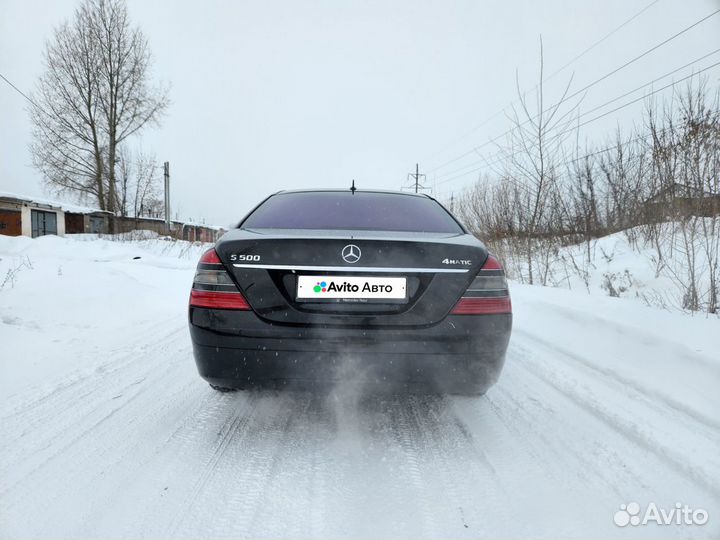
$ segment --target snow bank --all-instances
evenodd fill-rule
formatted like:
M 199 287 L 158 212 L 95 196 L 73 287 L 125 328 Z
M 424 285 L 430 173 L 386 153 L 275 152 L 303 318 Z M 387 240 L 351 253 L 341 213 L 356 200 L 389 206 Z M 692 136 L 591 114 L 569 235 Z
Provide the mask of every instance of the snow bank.
M 197 260 L 208 245 L 196 244 L 149 235 L 139 240 L 99 239 L 91 234 L 65 237 L 47 236 L 36 238 L 0 236 L 0 341 L 3 353 L 0 362 L 0 394 L 11 395 L 27 384 L 54 380 L 76 370 L 93 369 L 97 358 L 127 346 L 127 338 L 139 328 L 165 320 L 174 311 L 183 312 Z
M 679 224 L 667 223 L 657 227 L 668 229 L 661 234 L 665 237 L 660 248 L 664 256 L 659 258 L 657 245 L 643 239 L 643 232 L 641 227 L 610 235 L 581 244 L 562 247 L 550 253 L 546 264 L 535 263 L 535 284 L 542 282 L 541 275 L 546 273 L 548 286 L 585 291 L 594 296 L 607 296 L 633 299 L 643 304 L 668 309 L 682 310 L 688 277 L 686 250 L 677 231 L 671 231 Z M 701 303 L 707 303 L 710 271 L 708 254 L 704 250 L 704 238 L 695 238 L 694 260 L 696 277 Z M 508 274 L 519 282 L 527 282 L 527 262 L 517 256 L 505 261 Z

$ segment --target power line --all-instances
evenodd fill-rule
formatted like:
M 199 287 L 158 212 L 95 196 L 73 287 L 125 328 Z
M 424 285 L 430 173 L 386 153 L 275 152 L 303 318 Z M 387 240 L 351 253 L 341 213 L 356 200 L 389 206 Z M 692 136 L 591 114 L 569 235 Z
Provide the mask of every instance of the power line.
M 627 19 L 621 24 L 609 32 L 566 63 L 561 67 L 543 80 L 543 83 L 548 81 L 574 63 L 638 17 L 654 5 L 661 0 L 654 0 L 643 8 Z M 479 124 L 456 139 L 458 141 L 463 139 L 486 125 L 505 111 L 506 105 Z M 508 104 L 511 105 L 517 103 L 518 99 L 515 99 Z M 452 143 L 444 148 L 447 148 L 455 143 Z M 468 154 L 473 152 L 471 150 Z M 437 168 L 431 171 L 437 170 Z
M 624 22 L 583 51 L 567 63 L 547 77 L 546 81 L 550 79 L 561 72 L 594 48 L 605 41 L 621 29 L 634 20 L 658 2 L 660 0 L 656 0 L 647 5 Z
M 719 61 L 700 70 L 640 97 L 632 100 L 618 107 L 594 117 L 571 128 L 562 131 L 555 136 L 558 137 L 587 125 L 615 112 L 657 93 L 667 89 L 720 65 Z M 498 159 L 489 162 L 485 158 L 485 164 L 465 172 L 440 181 L 436 183 L 438 186 L 469 174 L 497 164 L 509 157 L 513 157 L 521 153 L 519 151 L 508 155 L 498 156 Z M 579 116 L 584 116 L 598 108 L 596 108 Z
M 9 86 L 30 103 L 34 107 L 49 117 L 55 115 L 48 113 L 47 109 L 42 107 L 35 101 L 25 93 L 21 90 L 6 77 L 0 72 L 0 79 L 4 80 Z
M 720 48 L 719 48 L 703 56 L 669 72 L 649 82 L 623 94 L 603 104 L 584 112 L 583 114 L 588 114 L 604 107 L 616 101 L 634 93 L 640 90 L 672 75 L 703 60 L 720 52 Z
M 597 116 L 567 130 L 562 131 L 557 135 L 558 137 L 602 118 L 610 114 L 635 103 L 656 93 L 664 90 L 707 70 L 720 65 L 720 61 L 696 73 L 665 86 L 644 96 L 642 96 L 612 110 Z M 491 162 L 486 159 L 484 164 L 465 172 L 437 182 L 437 185 L 440 185 L 492 166 L 497 165 L 509 157 L 514 157 L 520 153 L 516 152 L 509 155 L 499 156 Z
M 13 89 L 35 107 L 37 110 L 42 112 L 46 117 L 54 117 L 58 115 L 49 113 L 48 110 L 40 106 L 31 98 L 21 90 L 0 72 L 0 78 L 8 84 Z M 68 143 L 68 140 L 49 125 L 45 124 L 41 129 L 47 130 L 64 143 Z M 71 152 L 74 152 L 76 156 L 78 151 L 76 146 Z
M 603 148 L 563 162 L 559 165 L 568 165 L 582 160 L 591 157 L 622 147 L 627 146 L 635 142 L 647 140 L 652 134 L 646 134 L 633 138 L 622 144 L 614 144 Z M 658 135 L 669 130 L 669 128 L 665 128 L 658 131 Z
M 38 109 L 42 110 L 42 108 L 37 105 L 37 103 L 15 85 L 0 72 L 0 78 L 5 81 L 8 85 L 29 102 Z
M 559 102 L 552 105 L 538 114 L 533 119 L 537 117 L 586 91 L 592 87 L 608 78 L 629 66 L 673 40 L 679 37 L 720 12 L 720 8 L 693 23 L 621 65 L 597 79 L 570 95 L 565 97 Z M 515 129 L 521 126 L 517 126 L 475 147 L 461 155 L 438 166 L 429 171 L 433 172 L 461 159 L 494 142 L 498 139 L 510 133 Z M 532 120 L 528 119 L 520 125 L 522 126 Z
M 692 61 L 661 76 L 632 90 L 614 98 L 582 113 L 579 117 L 582 117 L 587 115 L 638 91 L 672 75 L 703 60 L 720 52 L 720 48 L 719 48 Z M 469 164 L 439 176 L 440 179 L 457 173 L 467 168 L 481 163 L 481 161 L 476 161 Z
M 582 155 L 574 158 L 559 162 L 557 166 L 569 165 L 578 161 L 604 153 L 626 147 L 638 141 L 646 141 L 654 136 L 654 134 L 650 133 L 633 138 L 625 142 L 612 144 L 612 145 Z M 435 196 L 440 199 L 442 195 L 452 194 L 455 190 L 452 189 L 443 191 Z M 672 129 L 671 127 L 667 127 L 656 132 L 655 135 L 661 135 Z M 491 166 L 500 162 L 500 159 L 494 162 L 489 164 Z M 460 189 L 464 190 L 467 189 L 472 185 L 467 185 Z M 628 163 L 632 160 L 628 159 Z M 638 155 L 634 158 L 637 159 Z
M 641 96 L 613 109 L 595 117 L 580 124 L 574 129 L 576 129 L 595 121 L 621 109 L 633 104 L 648 97 L 680 83 L 704 72 L 716 66 L 720 65 L 720 62 L 717 62 L 700 70 L 651 92 L 645 95 Z M 598 109 L 596 107 L 595 109 L 588 111 L 580 116 L 583 116 Z
M 645 141 L 650 138 L 653 134 L 645 134 L 632 138 L 625 142 L 613 144 L 605 147 L 582 155 L 574 158 L 563 161 L 558 164 L 559 166 L 568 165 L 582 160 L 591 157 L 610 151 L 612 151 L 622 147 L 625 147 L 639 141 Z M 665 133 L 672 128 L 668 127 L 657 131 L 658 135 Z M 449 190 L 439 193 L 443 194 L 454 193 L 454 190 Z M 489 164 L 492 165 L 496 163 L 496 162 Z M 465 186 L 466 188 L 471 186 Z
M 568 100 L 574 98 L 596 84 L 604 80 L 640 59 L 646 56 L 654 51 L 700 24 L 715 15 L 720 13 L 720 9 L 718 9 L 668 38 L 615 69 L 570 95 L 565 99 Z

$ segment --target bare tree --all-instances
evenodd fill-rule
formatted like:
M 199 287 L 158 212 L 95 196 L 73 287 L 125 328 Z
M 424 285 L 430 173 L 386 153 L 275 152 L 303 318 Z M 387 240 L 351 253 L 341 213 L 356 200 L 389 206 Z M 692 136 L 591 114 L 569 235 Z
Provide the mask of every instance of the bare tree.
M 72 21 L 60 26 L 46 46 L 45 71 L 39 81 L 30 112 L 34 137 L 31 149 L 34 164 L 41 172 L 46 182 L 52 189 L 71 192 L 79 199 L 96 203 L 102 209 L 116 214 L 127 202 L 117 195 L 124 189 L 118 183 L 117 168 L 121 161 L 118 155 L 120 145 L 149 124 L 157 124 L 168 104 L 167 89 L 150 87 L 149 80 L 150 54 L 146 40 L 139 28 L 131 27 L 124 0 L 84 0 L 75 13 Z
M 680 178 L 682 189 L 678 191 L 675 206 L 680 217 L 679 224 L 687 265 L 686 293 L 683 299 L 685 308 L 696 310 L 704 307 L 709 313 L 716 313 L 718 308 L 718 247 L 720 232 L 719 208 L 713 204 L 714 197 L 718 195 L 718 173 L 720 169 L 720 113 L 718 107 L 718 93 L 708 99 L 705 80 L 694 87 L 689 84 L 684 93 L 679 96 L 680 134 L 676 150 L 680 154 L 681 172 Z
M 569 179 L 569 184 L 566 190 L 566 197 L 560 197 L 561 201 L 567 199 L 566 206 L 570 228 L 573 232 L 582 232 L 586 246 L 586 261 L 590 263 L 591 257 L 590 241 L 603 228 L 600 221 L 599 198 L 594 156 L 586 155 L 583 159 L 577 158 L 571 161 L 568 173 Z
M 685 90 L 677 90 L 660 104 L 654 99 L 647 100 L 643 125 L 624 135 L 617 130 L 610 144 L 600 149 L 586 148 L 581 156 L 576 140 L 573 152 L 564 153 L 565 135 L 574 130 L 569 124 L 573 112 L 557 112 L 565 97 L 549 109 L 542 106 L 542 84 L 537 86 L 535 112 L 521 94 L 521 105 L 511 118 L 514 126 L 507 146 L 500 149 L 505 167 L 482 176 L 474 186 L 462 192 L 456 204 L 458 214 L 472 232 L 480 237 L 503 262 L 510 276 L 521 281 L 544 284 L 571 283 L 574 274 L 581 279 L 589 292 L 596 258 L 597 238 L 622 231 L 632 248 L 655 264 L 655 277 L 666 276 L 675 286 L 667 298 L 659 293 L 642 293 L 645 300 L 666 307 L 670 303 L 690 311 L 720 312 L 720 90 L 708 91 L 707 80 L 689 83 Z M 623 274 L 605 273 L 603 287 L 610 295 L 619 295 L 633 280 L 628 269 Z M 613 258 L 600 249 L 607 261 Z
M 65 23 L 56 29 L 54 37 L 47 45 L 44 55 L 45 70 L 38 82 L 33 98 L 34 105 L 30 110 L 30 117 L 33 128 L 33 141 L 30 147 L 33 163 L 41 172 L 47 184 L 54 190 L 72 192 L 82 199 L 96 202 L 101 209 L 106 209 L 107 203 L 105 186 L 103 180 L 103 132 L 99 110 L 99 101 L 95 77 L 97 70 L 97 48 L 93 40 L 88 20 L 81 9 L 76 10 L 73 23 Z
M 116 192 L 116 206 L 118 213 L 122 216 L 139 217 L 143 214 L 153 215 L 161 209 L 163 203 L 160 197 L 160 178 L 157 158 L 153 155 L 149 155 L 139 151 L 133 155 L 124 145 L 118 148 L 117 170 L 116 177 L 118 190 Z
M 160 186 L 159 165 L 155 156 L 148 156 L 140 153 L 136 160 L 136 185 L 134 203 L 134 212 L 136 216 L 140 215 L 142 211 L 157 212 L 164 209 L 164 202 L 161 197 Z
M 543 81 L 544 75 L 543 45 L 540 39 L 540 58 L 539 81 L 534 91 L 535 102 L 533 106 L 520 88 L 519 80 L 516 76 L 519 109 L 514 107 L 510 119 L 513 125 L 508 137 L 508 145 L 499 149 L 505 165 L 504 178 L 517 185 L 518 228 L 525 241 L 525 254 L 527 265 L 527 282 L 533 284 L 535 280 L 536 247 L 543 249 L 540 260 L 547 260 L 547 249 L 552 249 L 546 241 L 540 241 L 553 219 L 557 219 L 560 214 L 556 212 L 552 201 L 557 199 L 554 195 L 557 185 L 563 143 L 570 135 L 577 106 L 567 108 L 565 103 L 571 82 L 569 81 L 559 101 L 546 107 Z
M 132 188 L 133 167 L 132 158 L 128 150 L 124 146 L 119 148 L 116 161 L 117 165 L 116 178 L 118 186 L 116 193 L 116 208 L 119 215 L 124 217 L 129 215 L 128 201 L 128 197 L 131 196 Z
M 720 199 L 718 189 L 718 175 L 720 171 L 720 102 L 717 91 L 709 98 L 705 80 L 696 84 L 691 82 L 684 91 L 676 91 L 660 108 L 649 102 L 646 113 L 646 120 L 651 141 L 651 158 L 652 174 L 647 187 L 654 195 L 645 218 L 644 233 L 656 252 L 653 257 L 657 262 L 657 273 L 667 275 L 680 291 L 678 305 L 693 312 L 702 309 L 715 314 L 718 309 L 718 293 L 720 246 Z
M 103 125 L 107 141 L 109 201 L 108 211 L 116 212 L 117 191 L 115 166 L 119 145 L 148 124 L 158 122 L 168 104 L 167 90 L 149 86 L 149 70 L 151 57 L 146 38 L 138 27 L 132 27 L 124 0 L 84 0 L 83 13 L 90 21 L 90 27 L 98 48 L 98 71 L 96 79 L 100 104 L 104 119 Z

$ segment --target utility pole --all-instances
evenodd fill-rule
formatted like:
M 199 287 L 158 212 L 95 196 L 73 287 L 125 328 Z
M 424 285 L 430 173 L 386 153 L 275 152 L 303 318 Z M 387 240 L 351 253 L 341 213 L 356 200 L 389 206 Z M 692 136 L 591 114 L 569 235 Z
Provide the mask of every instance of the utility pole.
M 450 206 L 450 212 L 453 213 L 454 211 L 454 193 L 451 193 Z
M 170 181 L 169 162 L 165 161 L 164 164 L 164 202 L 165 220 L 166 230 L 168 234 L 170 231 L 171 216 L 170 211 Z
M 416 163 L 416 169 L 415 173 L 408 173 L 408 180 L 414 180 L 414 189 L 415 193 L 418 193 L 420 189 L 429 189 L 420 183 L 421 178 L 425 182 L 426 176 L 427 175 L 419 173 L 419 164 Z M 412 181 L 411 183 L 411 189 L 412 187 Z

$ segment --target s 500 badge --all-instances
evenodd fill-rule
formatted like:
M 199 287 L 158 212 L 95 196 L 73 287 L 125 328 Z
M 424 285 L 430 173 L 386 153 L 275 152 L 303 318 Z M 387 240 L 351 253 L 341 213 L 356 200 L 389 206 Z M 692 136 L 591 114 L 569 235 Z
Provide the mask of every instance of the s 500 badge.
M 262 256 L 251 254 L 230 254 L 229 258 L 231 262 L 242 262 L 240 261 L 249 262 L 259 262 Z

